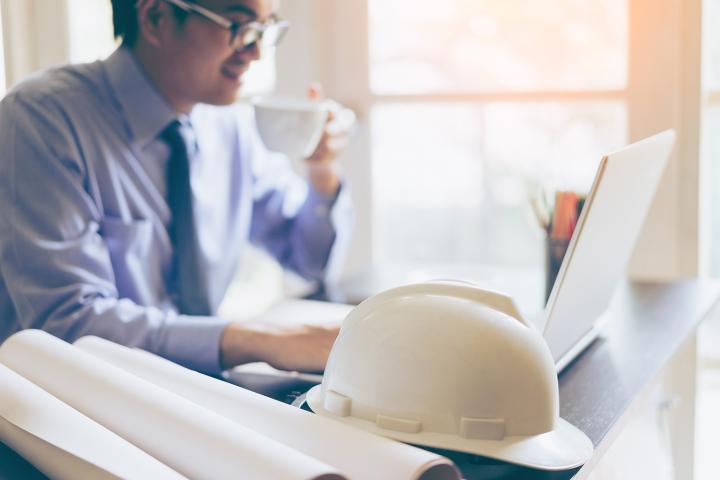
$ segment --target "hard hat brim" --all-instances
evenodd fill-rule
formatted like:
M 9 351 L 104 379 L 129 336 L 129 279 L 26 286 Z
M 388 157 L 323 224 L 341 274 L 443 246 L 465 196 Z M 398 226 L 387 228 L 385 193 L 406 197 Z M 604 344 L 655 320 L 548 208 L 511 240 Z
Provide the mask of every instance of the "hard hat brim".
M 316 385 L 307 394 L 307 403 L 316 414 L 332 418 L 353 427 L 406 443 L 479 455 L 537 469 L 553 471 L 570 469 L 583 465 L 593 455 L 593 444 L 584 433 L 562 418 L 558 419 L 554 430 L 542 434 L 529 436 L 509 436 L 501 440 L 487 440 L 469 439 L 452 434 L 430 432 L 406 433 L 381 428 L 371 421 L 352 417 L 340 417 L 324 409 L 321 385 Z

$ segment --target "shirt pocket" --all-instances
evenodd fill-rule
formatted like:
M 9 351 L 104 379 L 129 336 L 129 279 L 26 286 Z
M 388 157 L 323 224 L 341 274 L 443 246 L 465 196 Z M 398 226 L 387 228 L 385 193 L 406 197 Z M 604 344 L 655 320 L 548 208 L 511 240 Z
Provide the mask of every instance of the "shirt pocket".
M 115 278 L 115 283 L 118 290 L 119 298 L 127 298 L 142 306 L 159 305 L 165 291 L 162 272 L 161 255 L 159 244 L 155 238 L 153 224 L 150 220 L 144 219 L 125 220 L 115 217 L 103 217 L 101 224 L 101 234 L 108 248 Z

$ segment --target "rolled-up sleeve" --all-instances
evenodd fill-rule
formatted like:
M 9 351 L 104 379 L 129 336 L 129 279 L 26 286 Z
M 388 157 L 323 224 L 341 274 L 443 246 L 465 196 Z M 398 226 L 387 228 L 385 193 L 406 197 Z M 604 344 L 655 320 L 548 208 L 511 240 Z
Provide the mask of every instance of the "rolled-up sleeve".
M 226 321 L 213 317 L 187 317 L 159 308 L 140 305 L 126 298 L 118 298 L 115 275 L 107 245 L 101 234 L 102 211 L 91 191 L 88 179 L 90 166 L 85 162 L 73 138 L 74 133 L 61 108 L 49 98 L 24 98 L 19 92 L 6 97 L 0 106 L 0 144 L 3 148 L 0 172 L 0 267 L 21 328 L 40 328 L 68 341 L 73 341 L 83 335 L 96 335 L 124 345 L 148 350 L 196 370 L 213 373 L 220 371 L 219 344 Z

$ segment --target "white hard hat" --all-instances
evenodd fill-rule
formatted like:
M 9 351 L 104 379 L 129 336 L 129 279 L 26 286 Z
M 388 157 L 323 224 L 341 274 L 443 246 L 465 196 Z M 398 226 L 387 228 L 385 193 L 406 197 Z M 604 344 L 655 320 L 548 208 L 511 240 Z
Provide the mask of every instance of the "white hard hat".
M 586 435 L 559 416 L 558 382 L 552 356 L 542 337 L 531 324 L 523 320 L 509 297 L 458 282 L 438 281 L 395 288 L 365 300 L 349 314 L 331 351 L 322 384 L 308 391 L 307 402 L 314 412 L 362 429 L 407 443 L 486 456 L 517 464 L 548 470 L 568 469 L 581 465 L 591 457 L 594 448 Z

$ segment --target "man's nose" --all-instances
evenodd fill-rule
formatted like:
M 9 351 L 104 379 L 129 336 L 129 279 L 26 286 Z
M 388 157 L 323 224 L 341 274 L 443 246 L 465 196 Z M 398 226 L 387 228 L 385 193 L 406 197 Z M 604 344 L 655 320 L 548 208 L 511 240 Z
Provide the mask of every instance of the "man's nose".
M 256 41 L 239 51 L 238 52 L 245 61 L 251 61 L 258 60 L 261 56 L 262 53 L 260 43 L 259 41 Z

